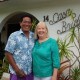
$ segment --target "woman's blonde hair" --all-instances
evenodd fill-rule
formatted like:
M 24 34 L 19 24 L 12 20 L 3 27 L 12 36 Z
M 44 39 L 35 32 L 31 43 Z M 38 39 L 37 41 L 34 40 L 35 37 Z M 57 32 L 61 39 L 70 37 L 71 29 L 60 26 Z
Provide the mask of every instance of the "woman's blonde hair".
M 35 30 L 34 36 L 36 40 L 37 38 L 38 40 L 37 29 L 39 25 L 44 25 L 47 31 L 47 36 L 45 37 L 49 37 L 48 33 L 48 29 L 45 23 L 46 22 L 39 22 L 36 27 Z

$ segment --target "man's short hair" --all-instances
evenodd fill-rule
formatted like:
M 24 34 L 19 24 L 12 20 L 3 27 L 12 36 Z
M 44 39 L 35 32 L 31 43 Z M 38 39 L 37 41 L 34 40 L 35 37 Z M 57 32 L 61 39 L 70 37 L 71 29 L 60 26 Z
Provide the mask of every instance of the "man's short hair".
M 22 22 L 24 17 L 29 17 L 31 20 L 32 23 L 33 21 L 32 15 L 31 15 L 27 13 L 24 14 L 20 16 L 20 21 L 18 22 Z

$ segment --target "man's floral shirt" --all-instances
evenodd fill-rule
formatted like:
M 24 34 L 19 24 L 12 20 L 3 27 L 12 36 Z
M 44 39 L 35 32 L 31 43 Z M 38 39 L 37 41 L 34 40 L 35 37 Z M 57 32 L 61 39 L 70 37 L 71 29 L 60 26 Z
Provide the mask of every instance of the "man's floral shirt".
M 20 31 L 17 31 L 11 34 L 6 45 L 5 50 L 6 51 L 10 52 L 12 54 L 15 61 L 18 67 L 22 70 L 27 74 L 31 73 L 32 69 L 32 49 L 34 45 L 34 35 L 31 31 L 28 39 L 20 28 Z M 15 74 L 16 74 L 14 70 L 13 70 L 11 66 L 9 66 L 10 73 Z

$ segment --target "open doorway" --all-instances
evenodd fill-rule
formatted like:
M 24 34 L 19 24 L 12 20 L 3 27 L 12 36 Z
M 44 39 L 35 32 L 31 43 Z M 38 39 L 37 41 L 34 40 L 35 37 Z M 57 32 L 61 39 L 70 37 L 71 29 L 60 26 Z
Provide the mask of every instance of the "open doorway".
M 8 24 L 7 33 L 7 39 L 9 37 L 11 33 L 16 31 L 20 29 L 20 25 L 18 24 Z
M 19 21 L 21 16 L 25 14 L 28 14 L 32 16 L 34 25 L 32 25 L 33 27 L 32 26 L 33 29 L 30 30 L 34 31 L 34 28 L 36 25 L 39 21 L 38 22 L 37 18 L 30 14 L 25 12 L 20 12 L 22 13 L 17 13 L 19 14 L 13 15 L 9 20 L 8 18 L 7 25 L 7 40 L 8 38 L 11 33 L 20 29 Z

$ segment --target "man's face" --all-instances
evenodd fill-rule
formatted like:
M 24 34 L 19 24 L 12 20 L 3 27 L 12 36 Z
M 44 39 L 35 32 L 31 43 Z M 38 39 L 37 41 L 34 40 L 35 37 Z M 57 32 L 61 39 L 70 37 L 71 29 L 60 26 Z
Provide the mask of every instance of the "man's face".
M 31 20 L 29 17 L 24 17 L 22 22 L 20 22 L 20 25 L 22 29 L 24 32 L 29 31 L 32 25 Z

